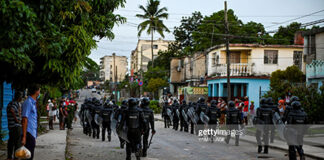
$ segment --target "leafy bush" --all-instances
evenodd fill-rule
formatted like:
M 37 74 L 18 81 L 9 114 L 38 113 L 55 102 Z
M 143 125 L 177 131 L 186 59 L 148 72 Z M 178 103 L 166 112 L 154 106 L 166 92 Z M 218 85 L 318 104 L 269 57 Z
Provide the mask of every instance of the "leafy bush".
M 149 104 L 150 109 L 152 109 L 155 114 L 160 113 L 161 113 L 161 109 L 162 110 L 160 106 L 159 107 L 159 102 L 154 100 L 153 100 L 151 101 L 150 102 L 150 106 Z

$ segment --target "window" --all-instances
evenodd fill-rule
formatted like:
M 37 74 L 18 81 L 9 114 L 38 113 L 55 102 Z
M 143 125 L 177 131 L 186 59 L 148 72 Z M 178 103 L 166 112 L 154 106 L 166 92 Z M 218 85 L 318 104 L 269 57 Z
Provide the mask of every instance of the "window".
M 153 45 L 153 49 L 158 49 L 158 45 Z
M 212 61 L 213 66 L 214 65 L 218 64 L 219 55 L 218 57 L 217 52 L 216 52 L 212 54 L 212 58 L 213 56 Z
M 238 51 L 234 52 L 232 52 L 234 51 L 230 52 L 230 62 L 231 64 L 236 63 L 240 63 L 240 52 L 236 52 Z
M 294 51 L 293 57 L 293 61 L 294 65 L 298 67 L 300 69 L 302 69 L 302 55 L 303 55 L 302 51 Z
M 278 50 L 265 50 L 264 53 L 264 64 L 277 64 L 278 62 Z

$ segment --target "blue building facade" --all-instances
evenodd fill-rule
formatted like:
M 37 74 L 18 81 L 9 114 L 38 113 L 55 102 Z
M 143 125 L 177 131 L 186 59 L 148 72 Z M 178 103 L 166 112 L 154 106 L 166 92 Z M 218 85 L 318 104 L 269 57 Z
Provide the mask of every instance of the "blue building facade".
M 4 83 L 0 84 L 0 108 L 1 112 L 0 117 L 0 125 L 1 133 L 5 135 L 4 136 L 2 139 L 4 141 L 8 140 L 8 126 L 7 115 L 7 111 L 6 111 L 8 103 L 12 100 L 14 95 L 14 91 L 10 83 L 2 82 Z
M 307 85 L 314 85 L 319 88 L 323 85 L 324 81 L 324 61 L 320 60 L 313 60 L 311 64 L 307 64 L 306 67 L 306 77 Z
M 231 96 L 233 100 L 236 98 L 244 98 L 242 97 L 248 96 L 249 97 L 249 101 L 254 101 L 255 107 L 259 107 L 259 100 L 262 95 L 267 91 L 269 91 L 270 87 L 270 81 L 269 77 L 232 77 L 230 78 L 231 86 Z M 225 101 L 227 97 L 227 81 L 226 77 L 216 77 L 208 80 L 207 79 L 208 90 L 208 94 L 209 100 L 214 99 L 223 98 Z

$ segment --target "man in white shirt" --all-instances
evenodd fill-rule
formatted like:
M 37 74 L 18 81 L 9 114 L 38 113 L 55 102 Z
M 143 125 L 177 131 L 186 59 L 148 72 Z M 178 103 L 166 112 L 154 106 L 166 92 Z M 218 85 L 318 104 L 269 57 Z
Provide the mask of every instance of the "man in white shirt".
M 48 100 L 49 112 L 49 128 L 50 130 L 54 130 L 53 126 L 53 122 L 55 113 L 53 112 L 57 112 L 56 111 L 54 107 L 54 104 L 50 101 L 52 100 Z

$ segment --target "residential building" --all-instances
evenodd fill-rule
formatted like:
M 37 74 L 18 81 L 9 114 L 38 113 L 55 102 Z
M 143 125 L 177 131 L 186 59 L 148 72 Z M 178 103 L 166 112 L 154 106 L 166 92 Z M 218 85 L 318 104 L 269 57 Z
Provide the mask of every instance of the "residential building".
M 128 67 L 127 57 L 125 56 L 116 56 L 116 54 L 114 52 L 113 54 L 109 56 L 105 56 L 101 58 L 100 59 L 100 78 L 104 81 L 117 82 L 115 81 L 119 82 L 123 81 L 127 72 L 127 65 Z
M 206 73 L 206 56 L 204 52 L 198 52 L 190 56 L 179 58 L 172 58 L 170 65 L 170 91 L 173 95 L 178 96 L 180 100 L 185 99 L 188 101 L 192 101 L 196 100 L 200 97 L 203 96 L 207 96 L 207 94 L 205 94 L 205 90 L 207 90 L 207 87 L 205 79 Z
M 313 85 L 318 88 L 324 84 L 324 27 L 316 29 L 314 29 L 301 33 L 304 37 L 304 53 L 307 65 L 306 66 L 306 81 L 308 85 Z
M 303 46 L 301 45 L 271 45 L 249 44 L 229 44 L 230 56 L 230 72 L 231 94 L 232 99 L 248 96 L 250 101 L 254 101 L 256 106 L 259 107 L 259 99 L 265 92 L 269 90 L 270 84 L 270 74 L 274 71 L 279 70 L 284 70 L 288 67 L 294 65 L 298 66 L 302 70 L 305 65 L 302 58 Z M 226 49 L 225 45 L 218 45 L 210 48 L 206 51 L 208 56 L 208 76 L 207 80 L 208 90 L 208 95 L 209 99 L 216 99 L 220 98 L 227 99 L 227 76 Z
M 137 72 L 141 70 L 139 69 L 143 69 L 144 72 L 147 71 L 147 66 L 150 61 L 152 61 L 151 46 L 151 40 L 138 40 L 138 42 L 135 50 L 132 51 L 131 56 L 131 69 L 133 72 Z M 168 49 L 168 45 L 173 41 L 159 39 L 157 40 L 153 40 L 153 55 L 155 59 L 158 55 L 159 50 L 160 51 L 164 51 Z

